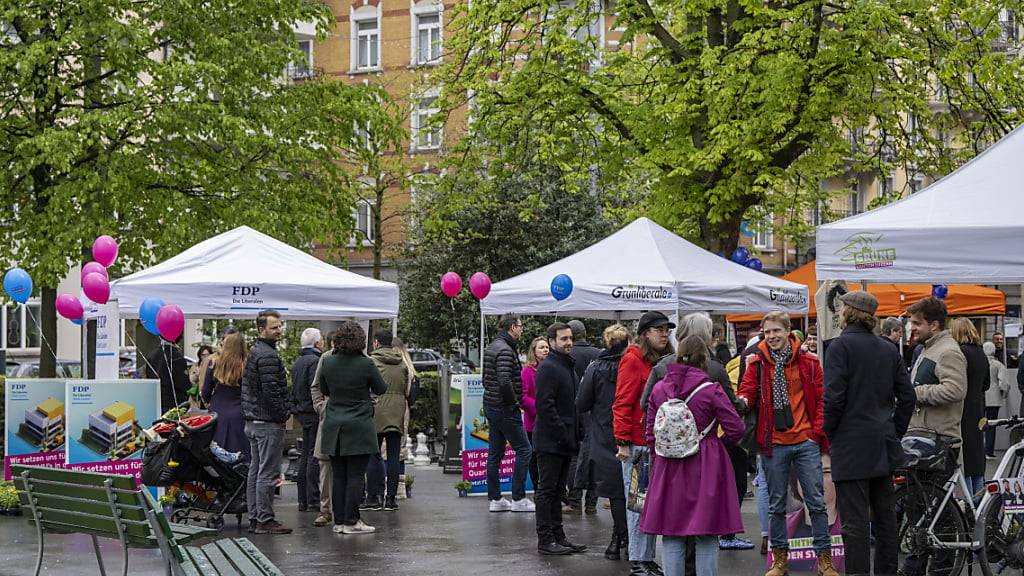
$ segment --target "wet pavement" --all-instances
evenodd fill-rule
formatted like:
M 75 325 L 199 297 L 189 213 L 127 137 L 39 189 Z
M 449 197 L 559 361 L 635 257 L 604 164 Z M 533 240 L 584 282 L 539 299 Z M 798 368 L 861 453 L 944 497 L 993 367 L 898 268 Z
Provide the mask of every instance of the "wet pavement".
M 610 562 L 602 556 L 611 534 L 611 512 L 599 506 L 597 515 L 566 517 L 565 526 L 571 540 L 591 546 L 587 553 L 566 557 L 541 557 L 536 552 L 534 514 L 488 513 L 486 497 L 458 498 L 453 486 L 458 477 L 444 474 L 436 466 L 409 469 L 415 475 L 414 498 L 399 501 L 399 512 L 363 512 L 363 519 L 378 529 L 374 535 L 336 535 L 328 528 L 313 527 L 314 512 L 297 512 L 294 484 L 285 485 L 275 507 L 278 520 L 296 529 L 293 534 L 281 536 L 253 535 L 238 527 L 230 516 L 221 536 L 227 537 L 247 536 L 288 576 L 379 573 L 396 576 L 503 576 L 575 574 L 590 576 L 625 576 L 628 572 L 628 561 Z M 24 518 L 0 517 L 0 576 L 32 576 L 34 567 L 37 542 L 35 531 Z M 90 538 L 84 535 L 47 535 L 43 574 L 74 576 L 99 574 Z M 765 559 L 756 550 L 720 552 L 720 573 L 724 575 L 763 575 Z M 130 550 L 129 574 L 164 574 L 157 550 Z M 108 574 L 121 574 L 120 546 L 112 540 L 100 540 Z M 760 545 L 759 529 L 753 500 L 746 500 L 743 506 L 744 523 L 748 530 L 747 537 Z

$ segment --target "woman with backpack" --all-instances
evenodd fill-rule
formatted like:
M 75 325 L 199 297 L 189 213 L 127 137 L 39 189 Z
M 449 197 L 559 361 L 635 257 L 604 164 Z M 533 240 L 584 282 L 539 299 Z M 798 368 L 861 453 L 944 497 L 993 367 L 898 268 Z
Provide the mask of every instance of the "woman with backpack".
M 739 443 L 746 427 L 722 388 L 711 382 L 706 372 L 709 353 L 706 342 L 696 336 L 689 336 L 679 344 L 676 364 L 670 365 L 665 379 L 656 384 L 649 400 L 645 422 L 645 438 L 652 456 L 649 486 L 639 526 L 644 533 L 663 536 L 664 573 L 668 576 L 683 576 L 686 559 L 686 538 L 693 537 L 696 545 L 697 576 L 717 576 L 718 569 L 719 536 L 744 532 L 730 458 L 725 446 Z

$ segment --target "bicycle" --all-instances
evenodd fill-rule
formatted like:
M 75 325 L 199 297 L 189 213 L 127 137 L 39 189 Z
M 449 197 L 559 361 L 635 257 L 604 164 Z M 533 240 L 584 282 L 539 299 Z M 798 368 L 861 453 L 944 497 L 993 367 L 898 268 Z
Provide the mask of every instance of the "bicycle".
M 1000 479 L 1019 477 L 1024 456 L 1024 440 L 1009 447 L 999 464 L 994 479 L 986 482 L 985 489 L 967 498 L 961 496 L 971 493 L 953 450 L 932 456 L 933 461 L 923 462 L 925 470 L 915 468 L 920 462 L 914 462 L 897 473 L 895 498 L 901 551 L 922 561 L 915 568 L 932 576 L 958 576 L 973 558 L 977 561 L 984 576 L 1024 575 L 1024 514 L 1003 512 L 1004 499 L 999 494 Z M 1005 427 L 1012 430 L 1024 427 L 1024 418 L 1016 417 L 987 421 L 986 426 Z M 946 474 L 950 474 L 944 482 L 936 482 Z

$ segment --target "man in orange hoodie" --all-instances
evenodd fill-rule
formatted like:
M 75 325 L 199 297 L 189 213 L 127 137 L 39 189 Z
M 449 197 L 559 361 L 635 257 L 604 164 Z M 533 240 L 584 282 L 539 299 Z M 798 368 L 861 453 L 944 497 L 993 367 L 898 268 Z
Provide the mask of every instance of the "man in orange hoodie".
M 814 548 L 818 558 L 817 576 L 838 576 L 831 559 L 831 539 L 823 493 L 823 473 L 820 454 L 827 450 L 827 440 L 822 430 L 823 418 L 823 375 L 817 356 L 801 351 L 799 341 L 792 335 L 789 317 L 782 312 L 773 312 L 763 317 L 762 326 L 764 337 L 745 372 L 737 398 L 756 414 L 755 431 L 768 486 L 770 514 L 769 526 L 774 564 L 765 576 L 785 576 L 789 575 L 786 511 L 790 472 L 795 470 L 811 519 Z
M 627 498 L 634 462 L 638 458 L 647 458 L 647 450 L 644 439 L 643 416 L 641 397 L 652 368 L 661 357 L 673 351 L 669 339 L 670 332 L 676 327 L 662 312 L 646 312 L 639 320 L 637 344 L 627 348 L 620 360 L 613 406 L 613 430 L 618 450 L 617 458 L 622 462 L 624 482 Z M 664 576 L 661 567 L 655 562 L 656 536 L 643 534 L 639 528 L 639 513 L 627 510 L 627 523 L 629 535 L 629 559 L 631 563 L 630 576 Z

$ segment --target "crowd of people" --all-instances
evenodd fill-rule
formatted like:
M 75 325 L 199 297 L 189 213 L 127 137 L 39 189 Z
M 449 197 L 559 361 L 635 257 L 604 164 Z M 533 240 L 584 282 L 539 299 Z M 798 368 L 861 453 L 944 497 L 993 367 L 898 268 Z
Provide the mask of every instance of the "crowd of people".
M 786 522 L 795 483 L 808 523 L 819 576 L 836 576 L 826 495 L 833 487 L 844 542 L 846 574 L 872 574 L 888 574 L 923 575 L 943 558 L 909 555 L 900 567 L 893 473 L 905 463 L 902 436 L 924 430 L 949 437 L 972 490 L 984 488 L 986 457 L 994 458 L 994 436 L 978 424 L 983 417 L 997 417 L 1009 394 L 1000 333 L 983 345 L 976 326 L 967 318 L 948 320 L 944 301 L 930 297 L 910 306 L 906 318 L 876 318 L 878 302 L 869 292 L 855 291 L 841 296 L 840 335 L 819 344 L 813 326 L 804 334 L 792 328 L 789 316 L 773 312 L 763 317 L 759 331 L 734 355 L 723 344 L 710 316 L 701 312 L 684 316 L 677 326 L 660 312 L 646 312 L 638 321 L 635 334 L 618 322 L 603 331 L 603 350 L 590 345 L 582 322 L 555 323 L 525 347 L 526 365 L 519 365 L 522 320 L 514 315 L 502 317 L 497 337 L 486 350 L 483 374 L 486 414 L 491 430 L 488 468 L 489 510 L 535 512 L 538 552 L 545 555 L 570 555 L 587 549 L 567 536 L 562 514 L 597 513 L 596 498 L 607 498 L 613 522 L 606 558 L 630 560 L 630 575 L 717 575 L 719 550 L 755 548 L 746 538 L 739 507 L 747 493 L 748 473 L 756 470 L 753 495 L 757 501 L 762 539 L 761 554 L 772 554 L 766 576 L 789 575 L 790 532 Z M 499 492 L 499 466 L 508 442 L 517 453 L 509 501 Z M 528 474 L 536 485 L 535 506 L 526 498 L 525 481 Z M 659 535 L 663 566 L 655 562 Z M 907 320 L 912 330 L 908 340 L 904 335 Z

